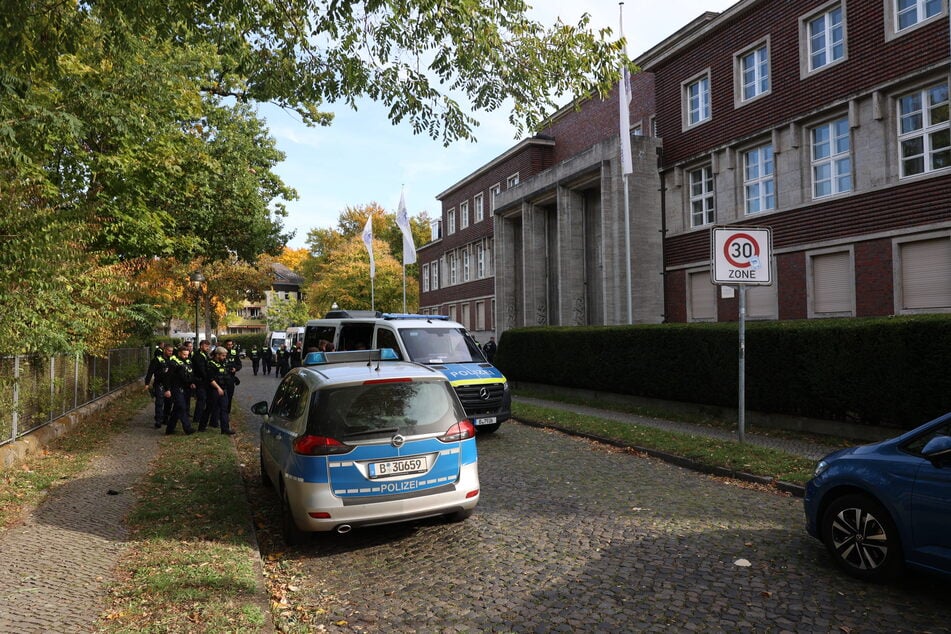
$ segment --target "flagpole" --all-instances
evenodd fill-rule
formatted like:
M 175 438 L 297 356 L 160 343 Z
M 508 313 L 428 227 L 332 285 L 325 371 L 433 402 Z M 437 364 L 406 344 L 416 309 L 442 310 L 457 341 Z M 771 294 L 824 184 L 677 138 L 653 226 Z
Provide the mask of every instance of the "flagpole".
M 633 324 L 632 281 L 631 242 L 629 189 L 628 176 L 633 171 L 632 160 L 632 153 L 630 145 L 630 125 L 629 102 L 632 96 L 628 92 L 627 76 L 628 72 L 625 65 L 622 69 L 618 90 L 619 108 L 619 135 L 621 160 L 620 162 L 624 195 L 625 254 L 627 317 L 627 324 Z M 619 4 L 619 33 L 623 39 L 623 0 Z M 624 52 L 624 64 L 628 63 L 626 42 Z
M 404 315 L 407 311 L 406 300 L 406 266 L 405 261 L 402 266 L 403 284 L 403 311 Z

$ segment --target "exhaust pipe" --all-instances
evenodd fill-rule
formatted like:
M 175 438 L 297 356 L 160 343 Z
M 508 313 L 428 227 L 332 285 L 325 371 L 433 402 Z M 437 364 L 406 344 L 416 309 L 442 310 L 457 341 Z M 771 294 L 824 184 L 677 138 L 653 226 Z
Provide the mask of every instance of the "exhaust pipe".
M 349 533 L 352 529 L 351 525 L 347 524 L 342 524 L 337 527 L 336 530 L 338 534 L 345 534 Z

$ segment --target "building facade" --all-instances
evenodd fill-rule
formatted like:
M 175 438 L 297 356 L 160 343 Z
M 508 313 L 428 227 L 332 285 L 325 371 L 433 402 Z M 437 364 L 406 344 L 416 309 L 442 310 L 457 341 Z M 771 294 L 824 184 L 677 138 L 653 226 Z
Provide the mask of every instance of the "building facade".
M 733 289 L 714 286 L 710 280 L 710 236 L 713 225 L 770 228 L 773 242 L 773 285 L 750 287 L 747 297 L 747 317 L 765 319 L 880 316 L 924 312 L 951 312 L 951 130 L 948 123 L 949 28 L 946 2 L 919 0 L 743 0 L 684 38 L 671 38 L 640 57 L 637 63 L 655 76 L 658 129 L 664 143 L 661 172 L 665 185 L 665 292 L 667 321 L 725 321 L 738 319 L 738 300 Z
M 518 326 L 723 321 L 739 319 L 737 289 L 711 283 L 711 239 L 714 226 L 770 228 L 772 238 L 771 285 L 747 288 L 748 319 L 797 319 L 951 312 L 951 128 L 948 87 L 951 40 L 947 1 L 932 0 L 742 0 L 722 13 L 705 13 L 635 60 L 642 71 L 632 79 L 631 125 L 634 172 L 627 180 L 628 205 L 619 160 L 617 95 L 565 107 L 540 132 L 441 193 L 442 217 L 434 226 L 433 241 L 419 249 L 422 312 L 448 314 L 484 337 Z

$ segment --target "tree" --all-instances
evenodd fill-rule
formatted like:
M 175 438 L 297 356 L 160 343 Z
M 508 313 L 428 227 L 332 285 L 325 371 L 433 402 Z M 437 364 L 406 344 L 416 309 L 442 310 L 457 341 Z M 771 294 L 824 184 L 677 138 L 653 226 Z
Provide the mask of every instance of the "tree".
M 372 287 L 372 297 L 368 254 L 361 238 L 355 235 L 317 264 L 315 278 L 306 285 L 306 300 L 311 314 L 323 314 L 335 301 L 342 309 L 367 310 L 372 308 L 386 312 L 400 312 L 402 308 L 402 265 L 390 254 L 388 246 L 381 240 L 374 239 L 373 244 L 376 273 Z M 407 305 L 418 305 L 418 287 L 407 283 Z
M 296 299 L 289 299 L 285 300 L 279 300 L 270 306 L 269 305 L 266 318 L 267 328 L 270 331 L 283 331 L 288 327 L 294 325 L 305 325 L 310 318 L 311 310 L 307 303 L 299 301 Z M 323 313 L 314 312 L 313 315 L 322 315 Z

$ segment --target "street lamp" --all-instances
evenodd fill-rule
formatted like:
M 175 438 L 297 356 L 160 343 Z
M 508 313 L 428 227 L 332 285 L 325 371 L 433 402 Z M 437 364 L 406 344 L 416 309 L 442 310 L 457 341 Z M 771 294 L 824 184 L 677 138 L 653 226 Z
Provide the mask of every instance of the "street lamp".
M 206 279 L 201 272 L 196 270 L 190 274 L 190 281 L 196 290 L 195 303 L 195 336 L 193 341 L 196 351 L 199 343 L 199 316 L 200 292 L 202 283 L 206 281 Z
M 332 307 L 331 305 L 331 310 L 338 310 L 339 308 L 337 302 L 333 302 Z

